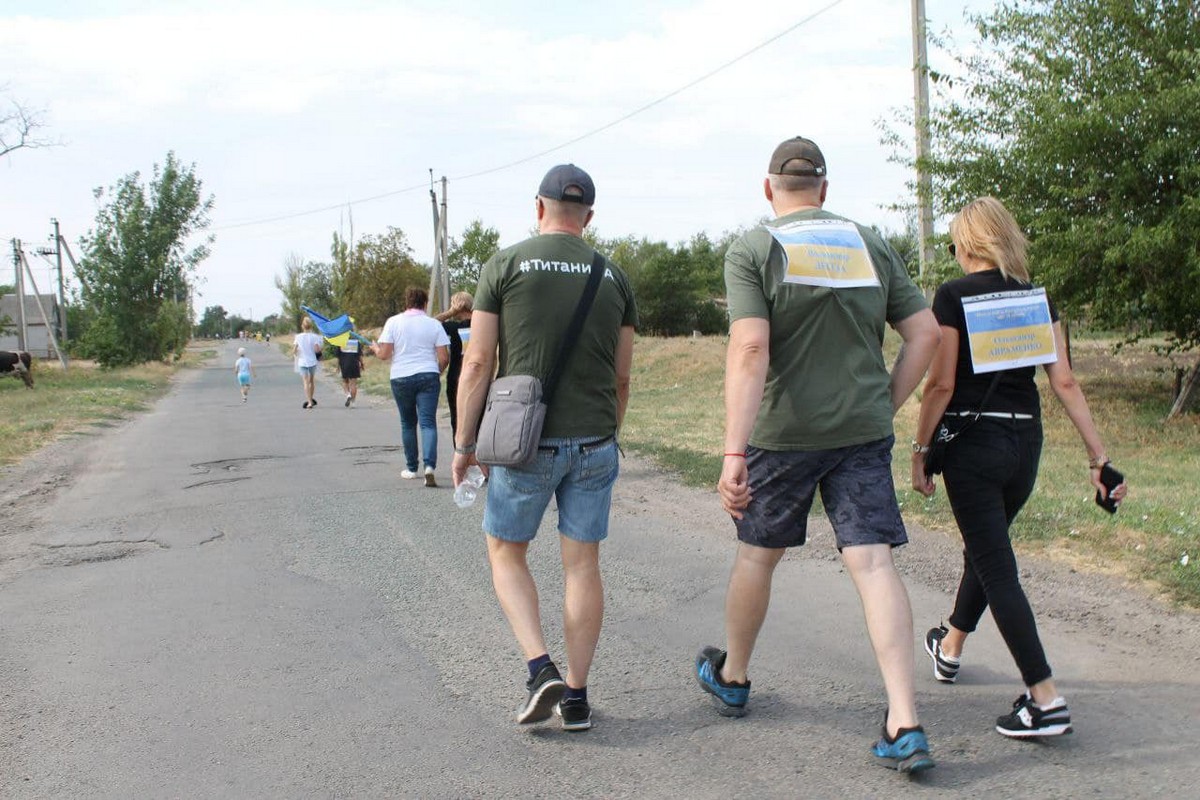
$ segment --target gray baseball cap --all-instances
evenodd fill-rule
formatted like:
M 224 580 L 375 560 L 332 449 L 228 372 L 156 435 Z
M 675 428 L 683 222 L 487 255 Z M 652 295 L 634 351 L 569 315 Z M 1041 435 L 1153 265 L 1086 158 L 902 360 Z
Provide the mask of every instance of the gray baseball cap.
M 541 183 L 538 192 L 539 196 L 556 200 L 579 203 L 586 206 L 594 205 L 596 192 L 592 179 L 586 172 L 573 164 L 564 164 L 552 167 L 546 174 Z
M 772 155 L 769 166 L 768 174 L 820 177 L 825 177 L 827 170 L 824 156 L 814 141 L 801 137 L 794 137 L 779 144 Z

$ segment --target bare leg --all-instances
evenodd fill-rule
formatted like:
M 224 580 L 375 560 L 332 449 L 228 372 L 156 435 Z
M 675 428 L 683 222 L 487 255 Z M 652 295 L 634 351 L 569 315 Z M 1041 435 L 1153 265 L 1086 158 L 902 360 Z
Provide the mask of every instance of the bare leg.
M 486 539 L 494 589 L 503 611 L 524 654 L 525 660 L 531 660 L 547 652 L 541 625 L 537 589 L 526 560 L 528 542 L 509 542 L 487 535 Z
M 773 572 L 785 552 L 785 548 L 765 548 L 739 543 L 727 591 L 725 612 L 727 655 L 719 678 L 726 682 L 746 683 L 749 660 L 769 605 Z
M 586 686 L 601 628 L 604 604 L 603 588 L 599 567 L 599 543 L 582 543 L 560 535 L 564 576 L 564 632 L 568 669 L 566 684 L 573 688 L 582 688 Z
M 947 633 L 942 640 L 941 645 L 942 652 L 947 656 L 954 658 L 960 658 L 969 633 L 960 630 L 949 623 L 946 623 Z
M 890 545 L 881 544 L 846 547 L 842 550 L 842 557 L 860 596 L 869 635 L 883 679 L 888 701 L 887 733 L 893 737 L 899 728 L 913 727 L 919 724 L 915 705 L 913 625 L 910 602 L 904 585 L 895 569 Z

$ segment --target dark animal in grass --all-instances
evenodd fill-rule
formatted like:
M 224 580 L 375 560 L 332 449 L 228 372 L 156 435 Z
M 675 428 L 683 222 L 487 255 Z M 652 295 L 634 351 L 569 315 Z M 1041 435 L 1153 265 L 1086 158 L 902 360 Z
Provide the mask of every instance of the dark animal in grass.
M 27 388 L 33 389 L 34 384 L 32 373 L 32 358 L 29 352 L 0 351 L 0 375 L 11 375 L 23 380 Z

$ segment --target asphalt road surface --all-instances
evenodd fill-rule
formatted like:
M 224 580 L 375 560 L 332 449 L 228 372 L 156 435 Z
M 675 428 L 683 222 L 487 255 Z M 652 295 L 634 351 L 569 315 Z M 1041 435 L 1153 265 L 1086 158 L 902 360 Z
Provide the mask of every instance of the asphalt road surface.
M 459 511 L 450 499 L 448 426 L 443 422 L 437 489 L 400 479 L 399 420 L 393 404 L 375 397 L 347 410 L 334 380 L 318 380 L 319 408 L 303 411 L 299 379 L 275 346 L 248 344 L 258 375 L 248 403 L 240 403 L 232 368 L 236 343 L 224 343 L 206 368 L 184 371 L 170 394 L 129 424 L 62 441 L 0 475 L 6 511 L 0 526 L 0 798 L 595 797 L 1196 797 L 1200 779 L 1200 621 L 1107 578 L 1032 562 L 1023 569 L 1057 678 L 1072 707 L 1076 734 L 1046 742 L 1008 741 L 991 728 L 1020 690 L 1018 675 L 989 618 L 971 642 L 958 685 L 936 684 L 918 647 L 918 702 L 939 766 L 914 781 L 873 764 L 868 752 L 885 708 L 858 601 L 824 523 L 814 523 L 812 541 L 780 565 L 770 612 L 752 668 L 751 714 L 739 721 L 719 717 L 693 682 L 693 654 L 705 643 L 721 644 L 723 595 L 733 552 L 733 531 L 711 492 L 684 488 L 636 457 L 624 460 L 603 560 L 608 612 L 590 687 L 596 727 L 585 734 L 565 734 L 553 723 L 519 728 L 513 718 L 524 693 L 525 665 L 492 594 L 480 526 L 483 502 Z M 911 592 L 919 635 L 949 612 L 958 556 L 952 538 L 915 529 L 898 556 Z M 552 511 L 531 552 L 553 655 L 561 654 L 559 565 Z

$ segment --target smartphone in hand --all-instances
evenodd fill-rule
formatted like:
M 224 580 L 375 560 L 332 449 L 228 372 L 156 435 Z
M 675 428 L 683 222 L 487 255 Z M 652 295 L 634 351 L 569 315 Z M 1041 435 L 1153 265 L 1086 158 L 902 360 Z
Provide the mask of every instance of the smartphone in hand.
M 1112 499 L 1111 492 L 1118 486 L 1124 482 L 1124 476 L 1110 464 L 1106 464 L 1101 468 L 1100 479 L 1109 494 L 1108 498 L 1102 498 L 1101 494 L 1098 489 L 1095 496 L 1095 503 L 1110 514 L 1116 514 L 1119 502 Z

